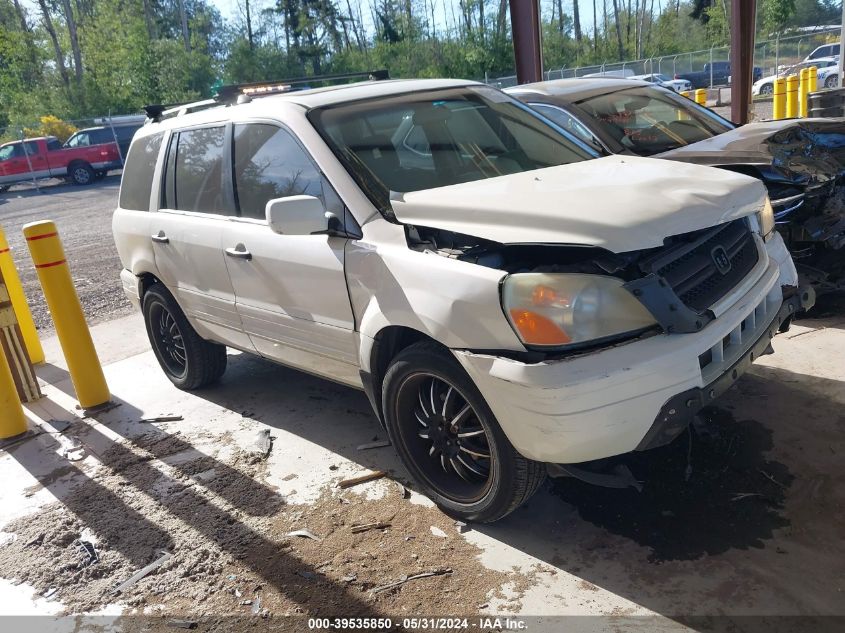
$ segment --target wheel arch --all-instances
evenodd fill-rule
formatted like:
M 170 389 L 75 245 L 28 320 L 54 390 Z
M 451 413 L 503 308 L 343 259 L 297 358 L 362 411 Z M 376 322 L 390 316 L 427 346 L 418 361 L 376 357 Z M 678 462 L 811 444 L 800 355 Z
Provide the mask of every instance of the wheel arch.
M 384 427 L 384 418 L 382 404 L 383 380 L 392 360 L 403 350 L 416 343 L 426 341 L 448 349 L 430 336 L 418 330 L 406 326 L 394 325 L 388 325 L 379 330 L 372 338 L 365 336 L 361 337 L 362 344 L 361 355 L 361 377 L 365 392 L 380 422 Z

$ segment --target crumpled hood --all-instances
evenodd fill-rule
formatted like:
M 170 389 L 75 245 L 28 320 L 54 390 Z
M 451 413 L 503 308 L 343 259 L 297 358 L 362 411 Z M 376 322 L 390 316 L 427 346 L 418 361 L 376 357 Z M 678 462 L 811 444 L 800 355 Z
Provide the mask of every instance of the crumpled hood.
M 829 118 L 770 121 L 750 123 L 708 139 L 659 154 L 654 157 L 712 166 L 749 165 L 760 165 L 771 166 L 783 173 L 791 174 L 793 180 L 805 180 L 809 182 L 826 182 L 845 173 L 845 120 Z
M 403 223 L 438 228 L 503 243 L 551 243 L 587 245 L 601 247 L 616 253 L 661 246 L 666 237 L 713 226 L 759 211 L 764 203 L 765 189 L 759 180 L 726 171 L 649 158 L 611 156 L 603 158 L 455 185 L 403 194 L 392 200 L 394 215 Z

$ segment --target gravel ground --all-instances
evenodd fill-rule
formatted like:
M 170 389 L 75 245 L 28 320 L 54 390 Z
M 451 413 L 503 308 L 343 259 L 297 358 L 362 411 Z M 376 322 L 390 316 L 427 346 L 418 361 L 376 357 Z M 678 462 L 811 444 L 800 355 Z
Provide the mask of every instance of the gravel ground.
M 111 216 L 116 206 L 120 179 L 119 174 L 110 176 L 91 186 L 79 187 L 52 181 L 42 186 L 40 192 L 29 185 L 22 185 L 0 195 L 0 223 L 9 241 L 37 327 L 44 334 L 53 330 L 53 325 L 21 231 L 22 226 L 30 222 L 48 220 L 56 222 L 62 238 L 71 270 L 86 316 L 91 324 L 106 321 L 131 312 L 132 308 L 122 291 L 119 276 L 121 268 L 111 231 Z

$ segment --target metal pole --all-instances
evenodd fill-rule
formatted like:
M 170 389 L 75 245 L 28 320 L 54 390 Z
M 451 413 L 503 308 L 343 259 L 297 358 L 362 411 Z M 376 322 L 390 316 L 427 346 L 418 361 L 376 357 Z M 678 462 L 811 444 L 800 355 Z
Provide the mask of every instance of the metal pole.
M 35 186 L 36 190 L 40 192 L 40 189 L 36 180 L 29 153 L 26 147 L 25 136 L 24 138 L 23 128 L 20 128 L 20 132 L 21 148 L 26 158 L 28 166 L 29 171 L 31 175 L 33 184 Z
M 543 76 L 542 51 L 539 0 L 509 0 L 517 80 L 519 84 L 541 81 Z
M 713 86 L 713 46 L 711 46 L 709 50 L 709 75 L 710 73 L 709 87 L 712 88 Z
M 756 13 L 756 0 L 735 0 L 731 4 L 731 40 L 730 55 L 732 79 L 731 96 L 731 118 L 737 125 L 743 125 L 750 120 L 751 87 L 753 71 L 754 32 Z
M 843 57 L 843 53 L 845 53 L 845 1 L 842 6 L 842 26 L 840 30 L 840 51 L 838 69 L 839 87 L 842 87 L 843 83 L 843 74 L 845 71 L 845 57 Z
M 113 124 L 110 110 L 109 108 L 108 120 L 115 144 L 116 144 L 120 161 L 122 168 L 124 165 L 124 157 L 123 157 Z
M 777 77 L 779 74 L 779 34 L 780 33 L 776 34 L 775 49 L 775 64 L 774 73 Z

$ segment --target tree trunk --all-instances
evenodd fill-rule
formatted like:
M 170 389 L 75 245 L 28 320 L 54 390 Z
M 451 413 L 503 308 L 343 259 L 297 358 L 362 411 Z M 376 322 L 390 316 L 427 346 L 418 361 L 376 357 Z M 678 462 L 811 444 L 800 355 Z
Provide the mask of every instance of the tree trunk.
M 508 7 L 508 0 L 500 0 L 496 24 L 496 40 L 498 44 L 504 42 L 505 38 Z
M 191 48 L 188 24 L 188 17 L 184 2 L 184 0 L 179 0 L 179 6 L 182 32 L 184 47 L 186 52 L 191 53 Z
M 28 24 L 23 10 L 18 0 L 13 0 L 14 8 L 18 18 L 23 37 L 25 38 L 27 50 L 29 58 L 29 62 L 31 66 L 28 74 L 37 72 L 38 64 L 38 57 L 36 48 L 33 39 L 32 31 Z
M 353 34 L 355 35 L 357 45 L 359 50 L 363 51 L 364 45 L 355 19 L 353 10 L 351 4 L 351 0 L 347 0 L 347 7 L 352 25 Z
M 77 83 L 81 83 L 83 71 L 81 52 L 78 39 L 77 26 L 70 0 L 62 0 L 66 22 L 68 29 L 74 64 L 74 70 Z
M 582 34 L 580 16 L 579 4 L 579 0 L 573 0 L 573 10 L 574 28 L 576 41 L 580 46 L 582 39 Z
M 484 0 L 478 0 L 478 22 L 481 41 L 483 46 L 485 42 L 486 37 L 485 18 L 485 9 Z
M 143 8 L 145 23 L 149 39 L 153 40 L 157 38 L 155 25 L 150 4 L 150 0 L 143 0 Z
M 251 21 L 250 0 L 245 0 L 245 11 L 246 23 L 248 42 L 250 50 L 254 50 L 254 43 L 252 25 Z
M 597 17 L 597 0 L 593 0 L 593 11 L 594 23 L 593 42 L 594 54 L 597 54 L 598 37 L 597 36 L 597 24 L 598 26 Z
M 622 39 L 621 26 L 619 17 L 618 0 L 613 0 L 613 7 L 615 22 L 615 28 L 617 37 L 618 55 L 619 61 L 624 61 L 624 48 Z
M 69 79 L 62 50 L 50 15 L 46 0 L 37 0 L 41 9 L 45 27 L 50 37 L 54 50 L 57 66 L 62 80 L 65 87 L 69 87 Z

